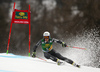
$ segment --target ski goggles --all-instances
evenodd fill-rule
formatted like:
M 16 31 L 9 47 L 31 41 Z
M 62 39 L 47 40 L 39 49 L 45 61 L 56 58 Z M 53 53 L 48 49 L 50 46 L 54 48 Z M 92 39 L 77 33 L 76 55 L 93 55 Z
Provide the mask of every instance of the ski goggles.
M 49 36 L 44 36 L 45 39 L 49 39 Z

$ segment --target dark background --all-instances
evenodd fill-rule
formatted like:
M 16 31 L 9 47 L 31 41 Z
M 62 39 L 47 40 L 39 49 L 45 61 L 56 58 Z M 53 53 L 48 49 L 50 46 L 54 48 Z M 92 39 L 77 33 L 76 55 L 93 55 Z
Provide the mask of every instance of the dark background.
M 13 2 L 16 2 L 16 9 L 27 10 L 28 8 L 29 3 L 31 6 L 31 52 L 32 54 L 32 49 L 35 44 L 41 39 L 44 31 L 48 31 L 51 33 L 51 37 L 56 38 L 65 42 L 69 45 L 83 47 L 87 48 L 87 50 L 86 51 L 66 48 L 67 49 L 60 47 L 62 46 L 58 44 L 54 44 L 54 49 L 55 49 L 60 52 L 64 55 L 74 60 L 83 65 L 97 67 L 99 66 L 100 48 L 100 25 L 100 0 L 0 0 L 0 53 L 5 53 L 7 49 L 8 38 L 9 34 L 11 19 L 11 14 L 13 6 Z M 29 32 L 28 29 L 28 25 L 13 24 L 11 38 L 10 44 L 9 53 L 12 53 L 22 55 L 28 55 L 28 36 Z M 43 57 L 43 55 L 41 49 L 41 47 L 38 47 L 37 54 L 37 55 L 41 56 L 41 53 Z M 49 2 L 48 3 L 48 4 L 45 3 Z M 50 6 L 51 8 L 51 9 L 49 8 Z M 64 53 L 66 54 L 63 54 Z M 74 56 L 75 55 L 77 56 Z M 81 58 L 82 57 L 84 58 Z

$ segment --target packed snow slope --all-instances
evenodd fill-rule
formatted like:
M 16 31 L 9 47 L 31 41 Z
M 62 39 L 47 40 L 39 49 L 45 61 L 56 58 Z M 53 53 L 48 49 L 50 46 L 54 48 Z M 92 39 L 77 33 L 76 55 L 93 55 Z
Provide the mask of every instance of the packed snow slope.
M 45 61 L 38 58 L 35 58 L 24 56 L 15 55 L 10 53 L 8 54 L 4 53 L 0 53 L 0 72 L 100 72 L 100 69 L 99 68 L 95 68 L 89 67 L 81 66 L 81 68 L 78 68 L 71 65 L 67 63 L 66 63 L 63 65 L 59 66 L 55 63 L 50 60 Z

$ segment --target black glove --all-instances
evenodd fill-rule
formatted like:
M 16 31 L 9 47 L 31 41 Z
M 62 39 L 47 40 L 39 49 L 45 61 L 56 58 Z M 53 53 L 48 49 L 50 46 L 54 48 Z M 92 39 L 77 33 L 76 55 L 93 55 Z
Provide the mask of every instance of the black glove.
M 33 58 L 37 57 L 36 56 L 36 52 L 33 52 L 32 55 Z
M 66 47 L 67 46 L 66 43 L 62 42 L 62 47 Z

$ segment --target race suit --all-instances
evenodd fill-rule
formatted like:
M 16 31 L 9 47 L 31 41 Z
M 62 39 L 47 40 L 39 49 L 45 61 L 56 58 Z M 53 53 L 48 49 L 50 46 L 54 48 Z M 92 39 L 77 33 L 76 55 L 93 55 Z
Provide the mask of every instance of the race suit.
M 47 43 L 45 40 L 46 39 L 42 39 L 39 41 L 38 42 L 34 47 L 33 50 L 33 52 L 36 52 L 37 47 L 40 45 L 42 46 L 42 49 L 44 53 L 45 58 L 50 59 L 56 62 L 57 62 L 57 59 L 62 59 L 60 60 L 66 61 L 71 64 L 73 63 L 73 61 L 65 57 L 64 57 L 53 49 L 52 46 L 53 43 L 55 42 L 61 44 L 62 44 L 62 41 L 58 40 L 59 39 L 52 38 L 51 40 L 51 37 Z

